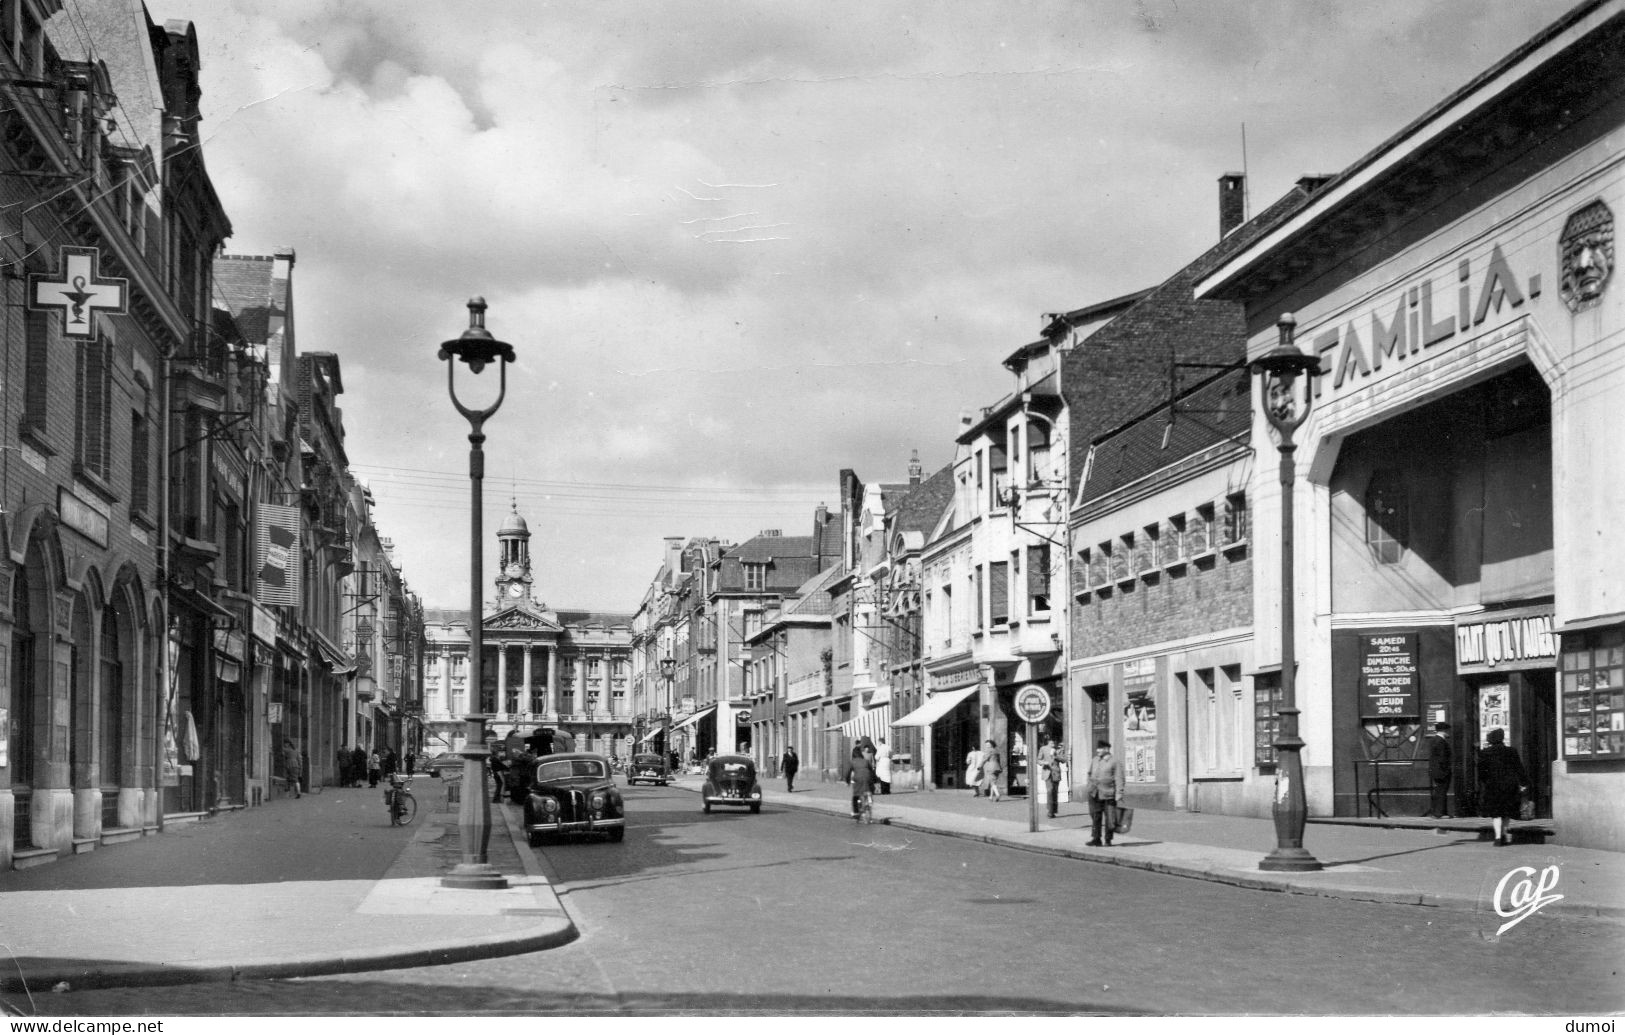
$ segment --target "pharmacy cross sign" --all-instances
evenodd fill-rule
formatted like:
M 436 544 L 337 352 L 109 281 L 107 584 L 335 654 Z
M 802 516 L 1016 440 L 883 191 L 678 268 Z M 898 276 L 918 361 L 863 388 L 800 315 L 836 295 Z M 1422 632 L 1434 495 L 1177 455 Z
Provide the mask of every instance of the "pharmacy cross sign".
M 128 311 L 128 282 L 125 278 L 98 277 L 99 249 L 83 247 L 63 247 L 60 251 L 60 274 L 29 274 L 28 307 L 34 310 L 60 309 L 63 314 L 65 335 L 74 338 L 93 338 L 95 334 L 93 317 L 96 311 L 122 315 Z

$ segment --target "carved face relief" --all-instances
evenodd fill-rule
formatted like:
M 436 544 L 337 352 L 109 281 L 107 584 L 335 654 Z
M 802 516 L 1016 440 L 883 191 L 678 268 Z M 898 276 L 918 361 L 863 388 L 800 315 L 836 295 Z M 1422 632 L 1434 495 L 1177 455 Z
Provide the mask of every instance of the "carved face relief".
M 1570 311 L 1576 313 L 1596 305 L 1611 275 L 1614 263 L 1614 232 L 1611 212 L 1603 202 L 1596 201 L 1575 212 L 1566 222 L 1560 241 L 1562 273 L 1560 294 Z
M 1266 383 L 1267 389 L 1266 405 L 1275 419 L 1283 423 L 1291 423 L 1296 416 L 1297 406 L 1294 390 L 1296 382 L 1296 377 L 1270 377 Z

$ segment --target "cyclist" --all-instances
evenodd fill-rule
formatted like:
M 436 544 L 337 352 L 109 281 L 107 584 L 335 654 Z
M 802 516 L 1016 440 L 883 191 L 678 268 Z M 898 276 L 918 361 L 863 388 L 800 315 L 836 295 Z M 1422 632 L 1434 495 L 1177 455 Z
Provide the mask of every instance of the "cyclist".
M 852 813 L 855 820 L 862 819 L 862 807 L 865 796 L 872 793 L 876 781 L 875 773 L 874 754 L 872 750 L 859 746 L 855 746 L 845 772 L 845 782 L 852 785 Z
M 409 823 L 415 811 L 415 802 L 411 797 L 409 787 L 409 778 L 397 771 L 389 774 L 386 779 L 386 788 L 384 798 L 392 823 L 402 824 Z

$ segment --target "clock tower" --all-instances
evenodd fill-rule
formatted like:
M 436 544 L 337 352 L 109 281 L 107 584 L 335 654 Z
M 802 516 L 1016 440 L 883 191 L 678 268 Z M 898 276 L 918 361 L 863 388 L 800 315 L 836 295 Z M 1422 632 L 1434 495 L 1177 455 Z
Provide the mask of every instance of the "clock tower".
M 530 534 L 527 523 L 518 513 L 516 499 L 512 505 L 512 511 L 498 531 L 499 547 L 498 573 L 495 581 L 499 608 L 523 602 L 535 604 L 532 597 L 533 574 L 529 549 Z

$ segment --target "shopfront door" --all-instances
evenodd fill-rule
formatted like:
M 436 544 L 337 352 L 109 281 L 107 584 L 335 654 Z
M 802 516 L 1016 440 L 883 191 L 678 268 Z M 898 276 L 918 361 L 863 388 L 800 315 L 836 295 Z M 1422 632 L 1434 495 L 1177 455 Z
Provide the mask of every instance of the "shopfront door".
M 1477 795 L 1477 757 L 1491 729 L 1503 729 L 1506 743 L 1517 751 L 1529 778 L 1530 794 L 1534 801 L 1537 818 L 1551 817 L 1552 767 L 1557 747 L 1555 674 L 1549 670 L 1533 669 L 1470 680 L 1469 701 L 1474 710 L 1472 766 L 1463 768 L 1463 778 L 1471 777 L 1471 786 L 1457 791 L 1471 793 L 1475 803 Z

